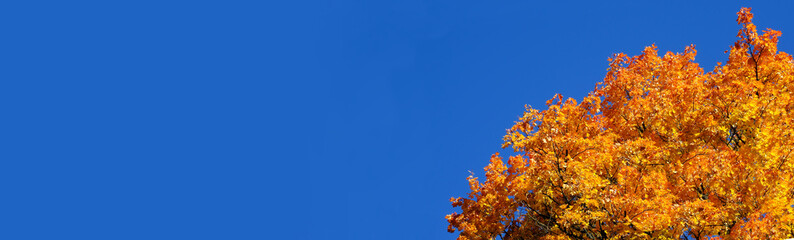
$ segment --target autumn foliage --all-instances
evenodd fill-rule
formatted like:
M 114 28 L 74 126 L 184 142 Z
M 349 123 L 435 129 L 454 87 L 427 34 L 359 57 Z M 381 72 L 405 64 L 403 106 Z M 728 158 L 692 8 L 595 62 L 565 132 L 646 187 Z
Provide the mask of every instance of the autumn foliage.
M 748 8 L 742 8 L 736 20 L 741 27 L 736 43 L 730 48 L 728 63 L 717 65 L 712 72 L 706 72 L 694 61 L 696 54 L 694 46 L 686 47 L 683 53 L 669 53 L 659 57 L 656 46 L 646 47 L 642 54 L 632 57 L 618 53 L 612 58 L 605 79 L 581 102 L 558 95 L 547 102 L 548 109 L 542 111 L 529 107 L 512 128 L 508 129 L 503 147 L 511 147 L 517 153 L 506 160 L 496 154 L 492 155 L 483 181 L 473 176 L 468 178 L 471 190 L 467 197 L 451 199 L 453 206 L 463 210 L 447 216 L 450 232 L 459 231 L 459 239 L 676 239 L 684 234 L 696 239 L 780 239 L 794 237 L 794 116 L 794 63 L 792 56 L 776 49 L 780 31 L 768 29 L 759 33 L 751 21 L 753 17 Z

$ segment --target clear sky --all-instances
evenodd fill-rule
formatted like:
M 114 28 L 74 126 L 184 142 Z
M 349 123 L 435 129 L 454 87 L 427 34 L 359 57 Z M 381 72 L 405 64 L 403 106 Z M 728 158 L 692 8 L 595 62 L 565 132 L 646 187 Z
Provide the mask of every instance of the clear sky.
M 709 71 L 737 38 L 736 12 L 743 6 L 752 7 L 758 27 L 782 30 L 780 50 L 794 53 L 794 5 L 789 1 L 659 1 L 655 3 L 587 1 L 397 1 L 289 1 L 26 1 L 0 4 L 2 33 L 0 104 L 3 116 L 0 173 L 2 196 L 0 238 L 9 239 L 453 239 L 457 235 L 447 233 L 444 216 L 453 211 L 448 198 L 466 194 L 469 170 L 481 177 L 489 156 L 500 149 L 501 137 L 527 104 L 540 107 L 555 93 L 580 99 L 604 77 L 608 57 L 617 52 L 637 55 L 644 47 L 655 43 L 661 51 L 681 52 L 688 44 L 696 44 L 699 62 Z

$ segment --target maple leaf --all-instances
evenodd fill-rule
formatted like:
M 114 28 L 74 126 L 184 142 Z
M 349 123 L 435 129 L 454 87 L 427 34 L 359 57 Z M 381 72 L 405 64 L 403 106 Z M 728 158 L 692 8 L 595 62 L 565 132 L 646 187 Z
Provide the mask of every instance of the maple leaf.
M 792 56 L 776 49 L 781 32 L 768 29 L 759 35 L 749 8 L 742 8 L 737 14 L 737 22 L 741 28 L 725 64 L 719 64 L 710 72 L 705 72 L 694 60 L 697 53 L 694 46 L 687 46 L 682 53 L 666 53 L 660 57 L 656 46 L 649 46 L 639 55 L 630 57 L 622 53 L 611 56 L 607 74 L 591 93 L 580 102 L 558 94 L 548 101 L 546 111 L 529 107 L 504 137 L 503 147 L 511 147 L 518 153 L 505 163 L 498 153 L 491 156 L 483 182 L 472 176 L 468 178 L 471 190 L 467 197 L 450 199 L 453 207 L 460 207 L 463 212 L 447 215 L 450 232 L 459 232 L 459 239 L 661 239 L 677 239 L 683 235 L 698 239 L 778 239 L 794 237 L 794 138 L 794 62 Z

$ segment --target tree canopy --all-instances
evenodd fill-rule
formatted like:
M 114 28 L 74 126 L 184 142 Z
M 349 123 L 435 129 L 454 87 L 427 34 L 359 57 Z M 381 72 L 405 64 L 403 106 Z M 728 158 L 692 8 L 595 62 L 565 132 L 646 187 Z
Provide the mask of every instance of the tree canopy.
M 725 64 L 718 64 L 711 72 L 705 72 L 694 60 L 696 53 L 695 46 L 687 46 L 683 53 L 667 53 L 660 57 L 656 46 L 647 47 L 640 55 L 631 57 L 621 53 L 612 56 L 606 77 L 581 101 L 557 95 L 546 103 L 546 111 L 529 107 L 504 137 L 503 148 L 511 147 L 516 153 L 505 161 L 497 152 L 485 168 L 484 182 L 471 175 L 468 179 L 471 191 L 466 197 L 451 198 L 452 206 L 463 210 L 446 216 L 450 232 L 459 232 L 459 239 L 675 239 L 684 235 L 696 239 L 778 239 L 794 237 L 794 127 L 794 62 L 792 56 L 776 49 L 781 32 L 769 29 L 758 32 L 749 8 L 742 8 L 737 14 L 740 27 L 735 44 L 728 50 L 729 58 Z

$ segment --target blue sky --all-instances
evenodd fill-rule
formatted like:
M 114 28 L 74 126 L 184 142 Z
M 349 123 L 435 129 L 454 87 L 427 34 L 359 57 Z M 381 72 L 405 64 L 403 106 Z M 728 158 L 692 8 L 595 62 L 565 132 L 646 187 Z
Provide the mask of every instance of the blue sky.
M 688 44 L 696 44 L 698 60 L 708 70 L 727 57 L 723 52 L 736 40 L 736 12 L 743 6 L 753 7 L 759 29 L 772 28 L 783 32 L 779 49 L 794 53 L 794 19 L 792 2 L 721 1 L 717 2 L 666 1 L 657 3 L 582 1 L 310 1 L 293 1 L 151 1 L 107 2 L 103 1 L 2 3 L 3 25 L 1 107 L 4 114 L 2 154 L 3 228 L 0 238 L 23 239 L 454 239 L 456 235 L 447 233 L 444 215 L 453 211 L 448 198 L 466 194 L 469 170 L 480 176 L 490 155 L 500 150 L 501 137 L 527 104 L 539 107 L 555 93 L 580 99 L 604 77 L 609 56 L 620 51 L 634 56 L 653 42 L 663 51 L 681 52 Z

